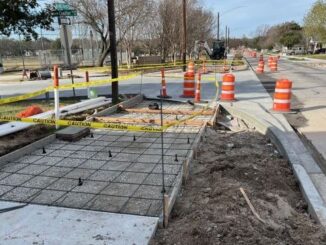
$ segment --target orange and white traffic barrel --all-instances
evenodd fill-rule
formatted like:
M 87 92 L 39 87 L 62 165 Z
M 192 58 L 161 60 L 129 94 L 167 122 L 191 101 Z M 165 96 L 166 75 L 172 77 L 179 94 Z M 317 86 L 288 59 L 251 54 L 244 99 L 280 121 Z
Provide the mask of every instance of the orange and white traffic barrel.
M 268 67 L 270 67 L 273 60 L 273 57 L 271 56 L 269 56 L 268 61 Z
M 232 74 L 225 74 L 223 77 L 221 91 L 221 95 L 220 100 L 223 101 L 234 101 L 235 99 L 235 76 Z
M 262 74 L 260 73 L 264 73 L 264 61 L 259 61 L 258 68 L 257 66 L 256 72 Z
M 274 58 L 271 62 L 270 67 L 270 71 L 273 72 L 277 72 L 278 68 L 278 63 L 276 58 Z
M 190 98 L 194 98 L 195 96 L 195 64 L 192 62 L 191 61 L 188 65 L 188 70 L 184 75 L 183 92 L 182 98 L 183 97 Z
M 275 89 L 273 107 L 273 111 L 278 112 L 290 112 L 291 108 L 291 104 L 292 86 L 292 82 L 286 79 L 282 79 L 277 81 L 276 80 L 276 85 Z

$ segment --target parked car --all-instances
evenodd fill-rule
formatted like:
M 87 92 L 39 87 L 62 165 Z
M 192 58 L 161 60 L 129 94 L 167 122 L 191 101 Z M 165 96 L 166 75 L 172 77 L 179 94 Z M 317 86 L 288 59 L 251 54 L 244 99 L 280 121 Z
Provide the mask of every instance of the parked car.
M 326 49 L 325 48 L 322 48 L 317 50 L 316 49 L 315 54 L 325 54 L 326 53 Z

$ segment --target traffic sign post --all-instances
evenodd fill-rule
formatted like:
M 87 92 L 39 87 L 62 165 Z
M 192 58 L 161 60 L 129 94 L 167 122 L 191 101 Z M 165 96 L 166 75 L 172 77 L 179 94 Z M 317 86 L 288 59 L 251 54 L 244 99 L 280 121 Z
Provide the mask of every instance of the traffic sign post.
M 72 84 L 74 84 L 74 80 L 72 67 L 71 56 L 71 51 L 70 53 L 72 42 L 72 35 L 70 30 L 68 33 L 67 26 L 72 24 L 69 18 L 66 17 L 71 16 L 77 16 L 77 11 L 74 9 L 69 5 L 65 3 L 54 3 L 54 9 L 52 12 L 53 16 L 57 16 L 58 18 L 58 22 L 61 27 L 62 28 L 60 33 L 61 39 L 61 41 L 65 49 L 66 53 L 67 62 L 70 69 L 70 72 Z M 73 88 L 73 94 L 74 98 L 76 96 L 75 92 L 75 88 Z

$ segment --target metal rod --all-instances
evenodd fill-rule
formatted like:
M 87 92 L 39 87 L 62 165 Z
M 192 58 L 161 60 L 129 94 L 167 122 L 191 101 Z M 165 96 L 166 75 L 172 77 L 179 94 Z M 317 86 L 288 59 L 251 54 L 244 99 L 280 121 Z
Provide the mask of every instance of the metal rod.
M 162 130 L 161 133 L 161 149 L 162 167 L 162 193 L 163 207 L 163 211 L 165 211 L 165 204 L 164 197 L 166 192 L 165 187 L 165 179 L 164 162 L 164 140 L 163 123 L 163 91 L 161 88 L 160 93 L 160 107 L 161 115 L 160 113 L 161 123 Z M 165 224 L 165 219 L 166 219 L 165 215 L 163 215 L 163 224 Z
M 118 73 L 117 54 L 116 37 L 115 16 L 114 0 L 108 0 L 108 14 L 109 28 L 110 46 L 111 66 L 111 73 L 112 79 L 118 78 Z M 118 81 L 114 81 L 116 82 L 112 82 L 112 102 L 116 105 L 119 101 L 119 97 L 118 99 L 119 92 Z

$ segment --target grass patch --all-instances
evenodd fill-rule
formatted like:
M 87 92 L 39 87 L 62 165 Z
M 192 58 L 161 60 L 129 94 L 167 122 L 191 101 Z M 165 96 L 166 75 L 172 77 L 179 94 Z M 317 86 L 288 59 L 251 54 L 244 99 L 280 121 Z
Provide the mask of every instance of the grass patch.
M 326 60 L 326 54 L 317 54 L 313 55 L 307 55 L 303 56 L 303 57 L 315 59 L 319 59 Z
M 306 59 L 304 58 L 298 58 L 290 57 L 292 58 L 288 58 L 288 60 L 295 61 L 303 61 Z
M 54 108 L 54 101 L 55 100 L 51 99 L 49 101 L 43 100 L 34 100 L 22 101 L 1 105 L 0 106 L 0 115 L 3 116 L 15 116 L 20 112 L 24 110 L 29 106 L 36 105 L 40 107 L 44 112 L 46 111 L 53 110 Z M 71 99 L 61 99 L 60 102 L 60 106 L 64 106 L 76 103 L 80 101 L 81 100 Z

